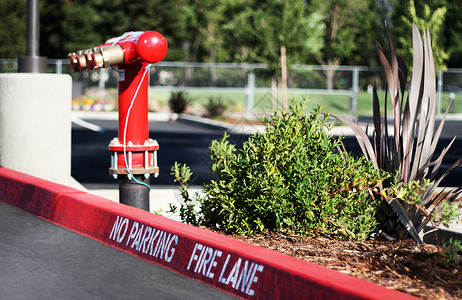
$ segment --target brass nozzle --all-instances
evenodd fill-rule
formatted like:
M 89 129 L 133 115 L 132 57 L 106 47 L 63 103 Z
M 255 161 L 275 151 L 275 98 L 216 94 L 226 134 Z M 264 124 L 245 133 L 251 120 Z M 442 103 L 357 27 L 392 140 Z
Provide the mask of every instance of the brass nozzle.
M 85 50 L 81 50 L 74 53 L 70 53 L 69 55 L 71 62 L 72 68 L 75 72 L 79 72 L 86 69 L 89 70 L 93 70 L 101 68 L 104 68 L 124 62 L 124 53 L 123 48 L 119 45 L 115 45 L 109 46 L 98 47 L 91 49 Z
M 124 53 L 123 48 L 119 45 L 112 46 L 106 46 L 98 48 L 93 52 L 92 56 L 94 65 L 95 65 L 95 69 L 103 67 L 104 68 L 114 65 L 119 64 L 124 62 Z

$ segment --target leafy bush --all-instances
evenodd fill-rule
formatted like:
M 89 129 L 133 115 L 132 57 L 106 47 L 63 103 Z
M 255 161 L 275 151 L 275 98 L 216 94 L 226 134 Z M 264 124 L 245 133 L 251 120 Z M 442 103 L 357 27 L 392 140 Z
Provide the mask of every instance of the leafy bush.
M 186 165 L 180 166 L 176 161 L 173 167 L 172 165 L 172 171 L 171 175 L 174 175 L 175 179 L 174 182 L 179 182 L 180 186 L 179 190 L 183 199 L 185 203 L 180 206 L 179 211 L 180 217 L 185 223 L 197 226 L 199 225 L 199 221 L 196 216 L 195 206 L 189 196 L 188 187 L 188 183 L 192 175 L 192 173 Z M 170 203 L 170 211 L 174 213 L 177 209 L 176 206 Z
M 223 97 L 219 97 L 215 98 L 213 97 L 209 97 L 208 100 L 207 104 L 205 106 L 206 109 L 208 114 L 208 117 L 213 118 L 219 117 L 223 115 L 226 110 L 226 105 L 224 100 Z
M 385 177 L 363 158 L 357 159 L 346 153 L 335 153 L 340 143 L 327 134 L 327 115 L 322 117 L 319 106 L 308 116 L 303 114 L 304 103 L 296 102 L 291 107 L 291 113 L 275 114 L 270 121 L 266 120 L 266 133 L 252 135 L 239 150 L 229 142 L 226 134 L 222 140 L 214 140 L 210 146 L 211 170 L 218 178 L 204 186 L 205 196 L 199 198 L 200 210 L 193 218 L 196 223 L 227 232 L 234 232 L 242 234 L 252 234 L 266 231 L 293 232 L 306 235 L 315 232 L 339 239 L 365 240 L 377 224 L 375 216 L 378 202 L 372 198 L 372 191 L 377 189 Z M 180 165 L 172 168 L 177 179 L 181 179 Z
M 455 240 L 451 237 L 448 241 L 444 243 L 441 250 L 438 254 L 443 263 L 446 268 L 458 266 L 462 261 L 462 240 Z
M 172 92 L 171 96 L 169 100 L 169 106 L 172 112 L 177 113 L 183 113 L 186 109 L 190 102 L 189 96 L 183 91 L 180 91 L 176 92 Z
M 393 109 L 393 130 L 388 130 L 389 125 L 386 116 L 382 118 L 379 108 L 379 98 L 374 84 L 373 103 L 374 129 L 372 142 L 359 125 L 349 120 L 336 116 L 335 117 L 347 124 L 355 131 L 357 139 L 366 158 L 373 163 L 374 167 L 398 175 L 385 181 L 381 192 L 382 198 L 389 206 L 388 214 L 381 225 L 388 235 L 398 238 L 405 238 L 410 234 L 417 242 L 422 243 L 423 228 L 430 222 L 435 226 L 441 221 L 447 222 L 451 215 L 441 215 L 445 210 L 454 211 L 450 204 L 459 197 L 462 192 L 462 187 L 455 188 L 435 195 L 436 188 L 442 180 L 446 176 L 454 169 L 462 165 L 462 159 L 457 160 L 443 175 L 438 175 L 439 168 L 446 153 L 454 140 L 443 151 L 436 160 L 432 160 L 445 121 L 446 113 L 436 131 L 436 79 L 429 32 L 424 32 L 423 41 L 417 28 L 414 23 L 413 28 L 413 73 L 409 86 L 407 82 L 408 70 L 402 58 L 395 54 L 389 35 L 390 63 L 387 59 L 380 45 L 377 46 L 380 61 L 383 68 Z M 418 202 L 408 203 L 409 198 L 418 198 Z M 385 95 L 385 112 L 387 99 L 388 91 Z M 407 85 L 409 90 L 405 98 Z

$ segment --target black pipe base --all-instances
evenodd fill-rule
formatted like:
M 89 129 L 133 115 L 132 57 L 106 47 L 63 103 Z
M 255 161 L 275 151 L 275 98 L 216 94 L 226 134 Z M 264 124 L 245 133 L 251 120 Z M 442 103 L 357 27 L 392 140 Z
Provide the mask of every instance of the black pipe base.
M 47 57 L 35 56 L 20 56 L 18 59 L 18 72 L 21 73 L 47 73 Z
M 146 211 L 150 211 L 149 198 L 149 188 L 146 186 L 138 183 L 134 180 L 129 180 L 127 176 L 119 175 L 118 179 L 119 185 L 119 201 L 124 204 L 141 209 Z M 134 176 L 137 180 L 146 184 L 149 186 L 151 180 L 143 175 Z

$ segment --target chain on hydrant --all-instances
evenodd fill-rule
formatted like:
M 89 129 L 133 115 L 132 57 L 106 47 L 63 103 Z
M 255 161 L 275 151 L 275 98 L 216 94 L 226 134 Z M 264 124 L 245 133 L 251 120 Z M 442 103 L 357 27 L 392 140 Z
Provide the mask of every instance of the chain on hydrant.
M 69 54 L 73 71 L 78 72 L 84 70 L 92 70 L 117 65 L 119 74 L 118 86 L 119 100 L 118 114 L 119 118 L 118 129 L 118 137 L 113 139 L 108 146 L 111 153 L 111 166 L 108 172 L 119 181 L 119 202 L 149 211 L 149 201 L 150 179 L 151 175 L 158 176 L 159 170 L 157 163 L 157 151 L 159 147 L 158 142 L 149 138 L 148 105 L 149 71 L 149 65 L 160 61 L 166 56 L 168 49 L 167 41 L 163 35 L 154 31 L 145 32 L 132 32 L 126 33 L 120 37 L 116 37 L 109 40 L 104 44 L 92 49 L 84 50 Z

